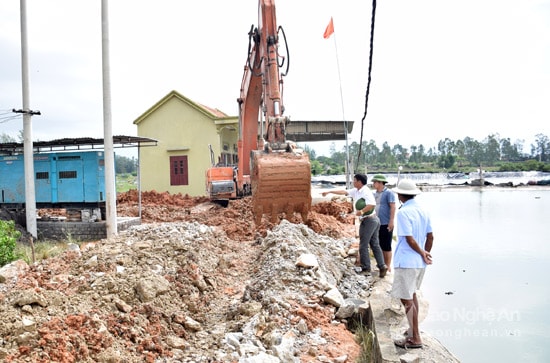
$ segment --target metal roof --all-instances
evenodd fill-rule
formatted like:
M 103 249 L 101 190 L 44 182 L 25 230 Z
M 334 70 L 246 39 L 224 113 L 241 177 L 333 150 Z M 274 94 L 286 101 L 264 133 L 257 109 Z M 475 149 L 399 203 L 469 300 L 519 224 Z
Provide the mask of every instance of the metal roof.
M 33 149 L 34 153 L 57 151 L 91 150 L 96 149 L 104 149 L 104 138 L 85 138 L 66 138 L 47 141 L 37 141 L 33 142 Z M 113 136 L 113 148 L 124 148 L 153 146 L 157 146 L 157 140 L 149 138 L 134 136 Z M 0 154 L 9 154 L 22 153 L 24 149 L 24 143 L 0 143 Z
M 298 121 L 292 120 L 286 127 L 286 135 L 287 139 L 297 142 L 318 141 L 346 140 L 346 134 L 352 133 L 354 121 Z

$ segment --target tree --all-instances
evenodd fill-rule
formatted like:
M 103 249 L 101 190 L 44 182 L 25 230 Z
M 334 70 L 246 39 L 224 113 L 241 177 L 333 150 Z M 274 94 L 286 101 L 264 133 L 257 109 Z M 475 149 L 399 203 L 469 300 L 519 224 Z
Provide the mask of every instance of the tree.
M 0 143 L 13 143 L 17 142 L 14 138 L 9 135 L 5 133 L 1 133 L 3 134 L 0 134 Z
M 440 140 L 438 144 L 438 150 L 440 154 L 445 155 L 451 153 L 453 153 L 454 149 L 454 142 L 448 138 L 443 139 L 445 140 Z
M 406 148 L 403 148 L 403 146 L 399 144 L 396 144 L 392 149 L 392 154 L 394 158 L 397 162 L 399 164 L 405 164 L 407 161 L 408 156 L 408 152 Z
M 368 143 L 364 142 L 363 141 L 362 149 L 363 147 L 363 152 L 365 155 L 365 161 L 367 165 L 374 165 L 378 160 L 378 156 L 380 152 L 380 150 L 373 139 L 371 139 Z
M 464 142 L 461 140 L 457 140 L 455 143 L 455 148 L 456 160 L 458 164 L 460 168 L 465 160 L 465 158 L 466 148 Z
M 520 154 L 520 150 L 518 150 L 518 145 L 516 144 L 512 144 L 510 140 L 510 138 L 500 139 L 500 141 L 501 159 L 507 161 L 519 161 L 521 158 Z
M 501 153 L 500 148 L 500 144 L 498 140 L 498 135 L 489 135 L 485 140 L 485 146 L 484 161 L 486 165 L 493 166 L 496 162 L 500 160 Z
M 303 149 L 309 156 L 310 161 L 312 161 L 316 159 L 316 154 L 315 150 L 308 145 L 306 144 L 303 148 Z
M 323 173 L 323 165 L 317 160 L 312 160 L 311 163 L 311 174 L 314 175 L 319 175 Z
M 532 148 L 534 151 L 534 156 L 538 158 L 539 162 L 544 161 L 548 161 L 549 159 L 550 145 L 550 141 L 548 136 L 539 133 L 539 134 L 535 135 L 536 139 L 535 138 L 535 143 Z
M 517 140 L 513 143 L 507 138 L 503 138 L 498 133 L 487 136 L 483 141 L 477 141 L 470 137 L 454 141 L 448 138 L 440 140 L 436 147 L 427 148 L 423 145 L 410 145 L 408 150 L 400 144 L 391 145 L 385 141 L 380 149 L 374 140 L 365 141 L 360 145 L 353 141 L 349 147 L 349 157 L 358 171 L 393 169 L 399 164 L 412 169 L 429 170 L 433 167 L 444 168 L 448 169 L 457 166 L 461 168 L 495 166 L 498 162 L 500 169 L 513 170 L 545 170 L 550 168 L 550 144 L 548 135 L 537 134 L 536 143 L 531 145 L 531 153 L 522 153 L 524 140 Z M 320 160 L 324 172 L 331 174 L 337 174 L 339 169 L 344 170 L 346 157 L 345 149 L 341 152 L 336 152 L 334 142 L 331 146 L 331 158 L 327 158 L 327 161 Z M 534 163 L 517 165 L 517 161 L 523 161 L 531 157 L 535 158 Z M 510 162 L 508 165 L 498 161 Z
M 473 165 L 477 166 L 481 166 L 484 160 L 484 153 L 482 144 L 476 140 L 475 140 L 467 136 L 464 140 L 465 150 L 465 154 L 468 161 Z
M 392 152 L 392 149 L 387 142 L 384 142 L 383 146 L 382 144 L 382 149 L 379 156 L 379 161 L 385 165 L 387 167 L 396 166 L 395 158 Z
M 115 170 L 117 174 L 121 174 L 132 173 L 136 172 L 137 161 L 134 157 L 130 158 L 123 156 L 121 156 L 115 155 Z
M 333 175 L 344 174 L 345 172 L 345 168 L 344 164 L 339 164 L 333 159 L 335 158 L 323 156 L 319 156 L 316 160 L 323 165 L 323 168 L 322 173 L 328 175 Z

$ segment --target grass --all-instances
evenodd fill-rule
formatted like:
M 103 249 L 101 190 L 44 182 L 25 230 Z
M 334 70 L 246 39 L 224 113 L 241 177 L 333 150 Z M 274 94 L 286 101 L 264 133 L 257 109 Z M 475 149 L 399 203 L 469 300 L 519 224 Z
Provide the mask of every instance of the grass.
M 25 243 L 17 243 L 15 251 L 18 255 L 20 259 L 24 260 L 28 264 L 32 264 L 38 261 L 58 256 L 69 248 L 69 244 L 76 244 L 80 246 L 81 242 L 73 239 L 73 238 L 69 233 L 64 240 L 50 240 L 36 241 L 31 244 Z
M 66 250 L 70 241 L 42 241 L 38 242 L 34 242 L 34 257 L 33 254 L 33 249 L 31 245 L 27 244 L 18 243 L 15 250 L 18 255 L 23 260 L 28 264 L 32 264 L 34 261 L 38 261 L 57 256 Z
M 121 193 L 126 192 L 133 189 L 137 189 L 137 176 L 129 173 L 124 173 L 126 174 L 116 174 L 116 191 L 117 193 Z
M 370 363 L 375 361 L 375 346 L 376 342 L 375 338 L 375 334 L 372 330 L 360 323 L 355 332 L 355 336 L 356 340 L 361 346 L 361 353 L 358 358 L 357 363 Z

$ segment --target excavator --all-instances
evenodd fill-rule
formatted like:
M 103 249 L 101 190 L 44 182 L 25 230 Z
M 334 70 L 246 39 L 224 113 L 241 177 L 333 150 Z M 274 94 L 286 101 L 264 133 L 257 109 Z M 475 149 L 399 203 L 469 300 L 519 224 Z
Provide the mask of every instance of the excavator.
M 229 200 L 252 195 L 252 210 L 256 225 L 260 224 L 264 215 L 269 215 L 272 222 L 277 222 L 283 212 L 287 217 L 298 212 L 306 222 L 311 206 L 311 170 L 309 156 L 293 142 L 286 139 L 286 128 L 290 121 L 284 114 L 285 108 L 283 102 L 283 78 L 288 72 L 288 59 L 279 54 L 279 34 L 283 37 L 286 47 L 286 38 L 283 28 L 277 26 L 274 0 L 259 0 L 259 26 L 250 28 L 248 52 L 238 100 L 239 112 L 239 132 L 237 146 L 237 166 L 215 165 L 211 149 L 212 166 L 206 171 L 206 187 L 210 199 L 228 205 Z M 280 72 L 286 63 L 285 72 Z

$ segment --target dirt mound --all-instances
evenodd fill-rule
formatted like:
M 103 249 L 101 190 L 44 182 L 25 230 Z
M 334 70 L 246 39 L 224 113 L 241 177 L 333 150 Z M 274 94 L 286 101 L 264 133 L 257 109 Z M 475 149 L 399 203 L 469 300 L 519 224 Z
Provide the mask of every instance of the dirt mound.
M 247 197 L 242 199 L 232 200 L 227 208 L 211 202 L 205 197 L 191 197 L 187 195 L 152 192 L 142 192 L 141 205 L 141 215 L 142 223 L 185 221 L 191 222 L 195 221 L 210 226 L 218 226 L 224 230 L 230 239 L 250 239 L 266 235 L 267 231 L 273 229 L 274 225 L 264 216 L 260 225 L 255 226 L 251 205 L 251 198 Z M 346 216 L 353 210 L 350 202 L 332 201 L 314 205 L 305 224 L 318 233 L 324 234 L 337 238 L 354 236 L 353 217 Z M 122 193 L 117 196 L 117 215 L 122 216 L 139 216 L 138 193 L 133 190 L 126 193 Z M 296 214 L 292 216 L 285 216 L 289 221 L 297 224 L 304 223 L 300 215 Z
M 334 202 L 314 206 L 306 226 L 298 215 L 275 226 L 264 220 L 258 229 L 253 222 L 249 198 L 232 201 L 227 209 L 202 198 L 151 192 L 142 194 L 142 225 L 133 227 L 113 238 L 74 247 L 59 257 L 42 261 L 29 267 L 27 272 L 0 283 L 0 360 L 8 362 L 199 362 L 276 361 L 287 362 L 339 361 L 354 362 L 361 349 L 343 323 L 333 319 L 337 308 L 326 300 L 327 292 L 337 288 L 343 298 L 356 298 L 368 292 L 372 282 L 353 272 L 354 258 L 346 252 L 355 243 L 353 226 L 340 214 L 349 212 L 350 205 Z M 138 215 L 137 192 L 118 195 L 118 216 Z M 315 265 L 305 266 L 296 263 L 305 255 L 315 256 Z

